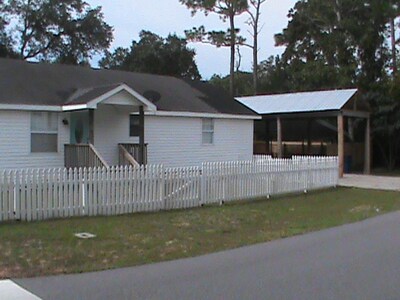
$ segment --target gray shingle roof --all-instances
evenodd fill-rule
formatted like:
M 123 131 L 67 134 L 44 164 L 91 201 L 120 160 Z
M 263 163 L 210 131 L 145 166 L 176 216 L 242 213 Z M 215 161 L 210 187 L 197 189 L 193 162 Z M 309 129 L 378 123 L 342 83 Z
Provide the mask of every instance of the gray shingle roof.
M 256 116 L 254 112 L 236 101 L 222 90 L 203 82 L 194 82 L 167 76 L 154 75 L 121 71 L 103 70 L 97 70 L 86 67 L 41 63 L 34 63 L 17 60 L 1 58 L 0 63 L 0 104 L 43 105 L 50 105 L 59 106 L 67 104 L 85 103 L 101 95 L 123 83 L 142 95 L 159 95 L 158 99 L 148 99 L 156 105 L 158 110 L 167 111 L 231 114 Z

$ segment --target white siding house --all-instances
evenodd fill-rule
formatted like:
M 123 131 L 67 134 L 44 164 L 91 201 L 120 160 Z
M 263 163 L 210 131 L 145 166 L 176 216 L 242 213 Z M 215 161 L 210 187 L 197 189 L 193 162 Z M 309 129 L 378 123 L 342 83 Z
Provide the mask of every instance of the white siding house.
M 69 143 L 69 129 L 62 124 L 63 115 L 66 116 L 65 114 L 58 114 L 58 121 L 57 152 L 51 153 L 31 153 L 31 112 L 27 111 L 20 111 L 0 110 L 0 169 L 13 169 L 30 168 L 53 167 L 60 167 L 64 165 L 64 144 Z
M 185 166 L 198 165 L 206 161 L 250 160 L 253 153 L 253 120 L 213 119 L 214 125 L 214 136 L 212 144 L 203 144 L 202 139 L 202 118 L 194 117 L 145 116 L 145 141 L 148 145 L 148 164 L 163 164 L 167 166 Z M 69 120 L 69 113 L 58 113 L 58 149 L 56 153 L 31 153 L 31 111 L 0 111 L 0 169 L 40 168 L 45 167 L 64 167 L 64 144 L 70 144 L 70 126 L 63 124 L 62 120 Z M 129 111 L 125 111 L 119 107 L 105 106 L 99 108 L 95 113 L 94 145 L 105 160 L 110 165 L 118 165 L 118 143 L 138 143 L 138 137 L 129 137 Z
M 167 166 L 186 166 L 197 165 L 207 161 L 250 160 L 253 153 L 253 120 L 248 120 L 220 118 L 211 118 L 214 122 L 214 140 L 212 144 L 206 144 L 202 143 L 202 118 L 197 117 L 155 116 L 147 115 L 145 119 L 145 142 L 148 146 L 148 164 L 163 164 Z M 94 145 L 106 161 L 111 165 L 118 165 L 118 153 L 117 144 L 122 143 L 138 143 L 138 137 L 129 137 L 129 111 L 119 106 L 100 105 L 95 113 L 94 122 L 95 126 Z
M 202 141 L 202 118 L 174 117 L 149 117 L 145 119 L 145 135 L 148 146 L 148 160 L 150 163 L 161 164 L 168 166 L 184 166 L 197 165 L 207 161 L 222 161 L 251 160 L 253 153 L 253 120 L 213 119 L 214 123 L 214 141 L 210 144 L 204 144 Z
M 0 58 L 0 170 L 5 169 L 99 166 L 110 166 L 142 163 L 161 164 L 168 166 L 193 166 L 210 161 L 250 160 L 253 153 L 253 123 L 258 116 L 221 90 L 206 83 L 184 80 L 166 76 L 102 70 L 93 70 L 89 68 L 34 63 Z

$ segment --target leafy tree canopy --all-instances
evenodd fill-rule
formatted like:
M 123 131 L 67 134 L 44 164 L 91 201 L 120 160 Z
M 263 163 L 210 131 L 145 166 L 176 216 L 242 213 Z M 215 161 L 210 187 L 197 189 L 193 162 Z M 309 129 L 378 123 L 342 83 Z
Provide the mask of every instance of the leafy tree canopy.
M 10 43 L 10 40 L 6 32 L 6 27 L 7 23 L 3 16 L 4 14 L 4 4 L 2 0 L 0 0 L 0 57 L 8 57 L 13 56 L 13 54 Z
M 387 78 L 371 87 L 369 91 L 364 95 L 365 99 L 369 101 L 373 112 L 372 125 L 375 144 L 377 147 L 379 158 L 390 170 L 394 169 L 399 163 L 400 145 L 400 80 L 398 76 L 393 79 Z
M 93 54 L 100 53 L 107 49 L 113 39 L 113 29 L 104 21 L 104 17 L 100 7 L 91 8 L 86 2 L 79 0 L 66 0 L 62 1 L 52 0 L 4 0 L 3 11 L 3 17 L 7 23 L 3 25 L 12 45 L 12 49 L 21 59 L 33 59 L 75 64 L 86 63 Z
M 236 49 L 236 45 L 244 43 L 245 39 L 238 35 L 239 31 L 235 26 L 235 17 L 246 11 L 248 7 L 248 0 L 178 0 L 184 5 L 192 11 L 192 15 L 196 14 L 198 11 L 203 12 L 207 15 L 210 13 L 216 13 L 224 22 L 229 20 L 229 28 L 225 31 L 206 31 L 203 25 L 197 29 L 196 27 L 186 31 L 187 38 L 192 41 L 212 44 L 218 47 L 230 47 L 230 67 L 229 86 L 231 95 L 234 95 L 235 59 Z
M 239 14 L 247 9 L 248 5 L 247 0 L 178 0 L 183 4 L 190 8 L 193 14 L 199 11 L 203 11 L 205 14 L 214 13 L 218 14 L 224 20 L 229 19 L 233 15 Z
M 372 109 L 373 132 L 375 142 L 379 155 L 388 167 L 392 168 L 399 163 L 400 147 L 400 98 L 399 81 L 396 72 L 396 55 L 399 41 L 396 32 L 399 28 L 399 23 L 395 25 L 395 18 L 399 16 L 400 2 L 395 0 L 334 0 L 330 1 L 308 0 L 302 0 L 297 2 L 289 14 L 290 19 L 287 27 L 282 33 L 275 36 L 277 45 L 287 46 L 281 60 L 265 62 L 262 66 L 263 72 L 262 85 L 265 90 L 281 89 L 281 91 L 314 90 L 329 88 L 342 88 L 352 86 L 359 86 L 360 96 L 368 100 Z M 393 72 L 393 79 L 388 75 Z
M 338 0 L 332 1 L 302 0 L 297 2 L 294 8 L 289 13 L 290 20 L 286 29 L 280 34 L 276 35 L 276 45 L 287 46 L 282 58 L 287 62 L 296 61 L 311 62 L 318 62 L 331 68 L 339 69 L 341 76 L 345 76 L 350 80 L 356 79 L 360 86 L 365 87 L 382 77 L 387 59 L 386 30 L 388 19 L 391 12 L 391 7 L 386 0 Z
M 201 79 L 195 60 L 195 51 L 187 47 L 187 40 L 174 35 L 169 35 L 166 39 L 148 31 L 142 31 L 140 34 L 140 40 L 132 42 L 130 49 L 118 48 L 113 52 L 107 52 L 105 56 L 99 63 L 101 68 L 115 69 L 172 76 L 184 78 L 197 79 Z
M 244 96 L 251 95 L 253 92 L 252 81 L 252 74 L 248 72 L 244 72 L 238 71 L 240 72 L 235 72 L 235 91 L 234 96 Z M 229 91 L 229 75 L 227 76 L 223 76 L 215 74 L 210 78 L 209 83 L 210 83 L 216 86 L 223 88 L 224 90 Z

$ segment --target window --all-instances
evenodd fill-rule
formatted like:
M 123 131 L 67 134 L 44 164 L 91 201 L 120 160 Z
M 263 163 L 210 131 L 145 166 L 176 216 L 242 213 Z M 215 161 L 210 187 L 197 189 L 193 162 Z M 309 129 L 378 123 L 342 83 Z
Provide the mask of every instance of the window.
M 214 120 L 212 119 L 203 119 L 202 122 L 202 143 L 205 144 L 213 144 L 214 142 Z
M 140 134 L 140 116 L 138 115 L 130 115 L 130 136 L 133 137 L 138 137 Z
M 31 152 L 58 152 L 58 117 L 57 113 L 43 112 L 32 112 L 31 115 Z

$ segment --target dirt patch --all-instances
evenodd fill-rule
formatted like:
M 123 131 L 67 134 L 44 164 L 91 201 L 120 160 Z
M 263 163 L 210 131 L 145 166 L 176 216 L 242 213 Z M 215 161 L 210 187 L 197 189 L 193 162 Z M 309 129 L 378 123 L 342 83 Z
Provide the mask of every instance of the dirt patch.
M 374 210 L 374 207 L 373 207 L 369 205 L 359 205 L 361 206 L 357 206 L 349 210 L 350 213 L 354 213 L 367 212 Z

